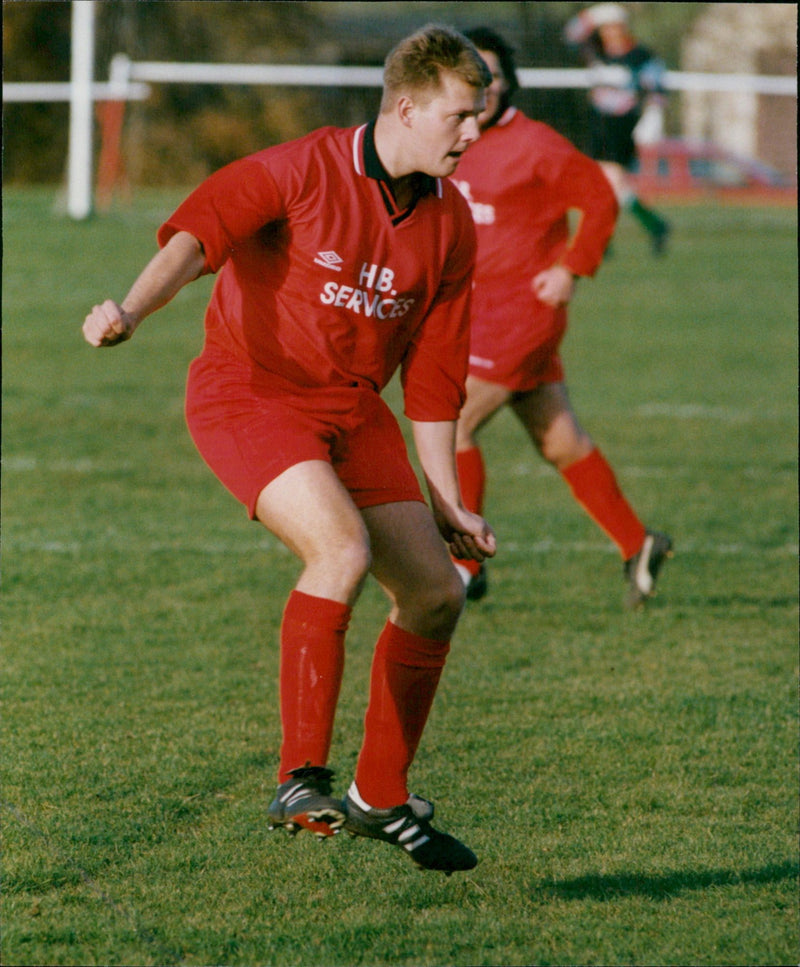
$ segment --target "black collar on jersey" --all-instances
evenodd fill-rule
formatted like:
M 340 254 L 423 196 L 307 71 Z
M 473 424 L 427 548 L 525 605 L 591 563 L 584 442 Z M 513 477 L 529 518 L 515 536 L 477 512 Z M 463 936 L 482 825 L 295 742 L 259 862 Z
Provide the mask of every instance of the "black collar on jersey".
M 385 206 L 393 224 L 397 225 L 410 216 L 419 200 L 426 195 L 436 193 L 436 179 L 421 172 L 416 173 L 413 182 L 413 197 L 407 208 L 401 210 L 398 206 L 391 188 L 391 179 L 379 157 L 375 145 L 375 120 L 366 125 L 363 140 L 363 157 L 365 174 L 378 182 Z

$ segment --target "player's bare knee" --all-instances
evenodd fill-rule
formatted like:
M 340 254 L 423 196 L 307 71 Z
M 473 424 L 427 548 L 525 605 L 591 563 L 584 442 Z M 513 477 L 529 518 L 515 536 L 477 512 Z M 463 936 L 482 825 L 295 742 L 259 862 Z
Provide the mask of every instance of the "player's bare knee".
M 334 551 L 333 559 L 328 558 L 329 564 L 344 574 L 351 575 L 354 580 L 361 584 L 365 579 L 372 565 L 372 554 L 370 545 L 368 540 L 353 540 Z
M 439 580 L 430 580 L 422 584 L 416 584 L 402 588 L 392 595 L 394 603 L 393 618 L 402 626 L 424 637 L 440 640 L 449 640 L 454 631 L 465 603 L 465 588 L 461 579 L 453 567 L 451 580 L 450 574 L 443 574 Z
M 451 625 L 451 633 L 454 631 L 466 603 L 466 588 L 460 576 L 456 572 L 455 579 L 448 584 L 447 595 L 443 607 L 443 611 L 447 618 L 448 623 Z
M 567 449 L 559 443 L 551 441 L 546 436 L 538 441 L 537 445 L 539 452 L 544 460 L 557 468 L 569 460 Z
M 333 582 L 344 592 L 356 595 L 366 580 L 372 563 L 371 549 L 368 541 L 353 539 L 337 542 L 320 549 L 320 554 L 306 561 L 306 570 L 320 574 L 328 584 Z
M 581 459 L 587 455 L 593 447 L 593 443 L 590 437 L 576 425 L 571 426 L 562 422 L 557 432 L 542 433 L 536 441 L 537 447 L 544 460 L 560 470 Z
M 477 446 L 477 439 L 469 429 L 462 430 L 458 430 L 456 436 L 456 449 L 459 453 L 473 448 Z
M 465 590 L 463 582 L 454 568 L 451 579 L 449 575 L 417 596 L 416 605 L 420 613 L 419 618 L 425 625 L 425 636 L 432 638 L 445 639 L 450 637 L 454 631 L 465 604 Z
M 462 411 L 462 415 L 456 426 L 456 451 L 462 451 L 467 450 L 477 446 L 477 426 L 475 421 L 468 419 Z

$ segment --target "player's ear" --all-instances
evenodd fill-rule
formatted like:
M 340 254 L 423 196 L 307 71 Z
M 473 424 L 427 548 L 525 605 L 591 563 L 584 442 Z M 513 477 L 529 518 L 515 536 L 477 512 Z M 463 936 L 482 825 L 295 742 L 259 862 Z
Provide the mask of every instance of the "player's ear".
M 411 126 L 416 108 L 414 100 L 410 95 L 404 94 L 399 97 L 395 108 L 398 118 L 403 125 L 407 127 Z

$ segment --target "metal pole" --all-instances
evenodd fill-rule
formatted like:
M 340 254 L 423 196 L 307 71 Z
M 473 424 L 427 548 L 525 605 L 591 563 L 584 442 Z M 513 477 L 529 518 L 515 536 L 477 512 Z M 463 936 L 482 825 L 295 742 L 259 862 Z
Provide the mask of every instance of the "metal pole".
M 94 0 L 72 0 L 71 45 L 70 117 L 68 167 L 68 214 L 75 219 L 83 219 L 89 216 L 92 210 L 92 167 L 93 103 L 92 90 L 94 63 L 94 37 L 95 17 Z

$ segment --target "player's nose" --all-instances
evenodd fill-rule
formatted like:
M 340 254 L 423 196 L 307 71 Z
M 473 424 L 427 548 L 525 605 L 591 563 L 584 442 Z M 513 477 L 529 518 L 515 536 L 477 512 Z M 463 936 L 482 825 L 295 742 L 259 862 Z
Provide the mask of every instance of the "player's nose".
M 480 136 L 480 132 L 477 117 L 471 116 L 465 120 L 462 129 L 462 139 L 468 143 L 472 143 L 478 140 Z

